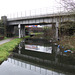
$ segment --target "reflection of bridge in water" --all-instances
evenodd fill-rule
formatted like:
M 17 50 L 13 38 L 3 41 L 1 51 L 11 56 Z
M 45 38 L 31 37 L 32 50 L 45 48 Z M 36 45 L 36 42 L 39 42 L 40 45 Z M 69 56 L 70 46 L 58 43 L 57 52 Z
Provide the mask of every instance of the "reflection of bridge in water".
M 59 72 L 59 73 L 55 71 L 51 70 L 49 70 L 46 68 L 41 66 L 41 68 L 39 65 L 28 62 L 19 60 L 19 59 L 12 58 L 8 58 L 8 62 L 9 62 L 20 67 L 27 69 L 32 71 L 37 72 L 40 74 L 45 75 L 51 75 L 49 74 L 54 75 L 61 75 L 59 74 L 63 75 L 65 74 Z
M 62 63 L 57 61 L 57 59 L 53 60 L 52 59 L 50 60 L 37 57 L 27 55 L 15 53 L 13 53 L 13 57 L 9 58 L 8 61 L 18 66 L 28 69 L 33 71 L 38 72 L 41 74 L 46 75 L 52 74 L 53 75 L 61 75 L 59 74 L 63 75 L 61 72 L 61 70 L 65 71 L 66 68 L 68 72 L 69 71 L 74 71 L 75 67 L 74 65 L 66 64 Z M 56 70 L 56 69 L 60 70 L 58 73 Z M 54 70 L 51 70 L 52 68 Z M 50 70 L 48 70 L 49 68 Z
M 46 73 L 48 72 L 46 71 L 49 71 L 48 69 L 50 69 L 50 71 L 49 74 L 50 72 L 53 73 L 51 72 L 55 73 L 52 75 L 60 75 L 61 74 L 62 75 L 61 71 L 64 72 L 71 72 L 69 73 L 74 72 L 75 68 L 75 59 L 74 61 L 75 58 L 71 56 L 69 58 L 65 53 L 65 55 L 61 52 L 59 48 L 53 44 L 52 44 L 45 42 L 43 42 L 42 40 L 41 45 L 40 45 L 38 40 L 38 43 L 36 39 L 36 41 L 30 40 L 23 40 L 19 45 L 14 51 L 11 57 L 10 58 L 10 62 L 11 62 L 17 65 L 24 67 L 28 68 L 26 69 L 31 69 L 31 71 L 33 66 L 34 66 L 34 71 L 36 71 L 36 68 L 35 67 L 39 67 L 39 72 L 40 74 L 40 69 L 45 69 L 44 72 L 42 70 L 41 73 L 43 72 L 44 74 L 42 75 L 50 75 Z M 43 46 L 43 49 L 45 46 L 46 50 L 48 46 L 48 48 L 51 47 L 51 53 L 43 52 L 35 50 L 25 49 L 26 47 L 25 46 L 27 43 L 30 47 L 31 45 L 34 46 L 32 45 L 38 46 Z M 29 67 L 26 67 L 27 65 L 27 63 Z M 57 72 L 58 69 L 59 72 Z M 59 74 L 54 74 L 56 73 L 57 73 Z

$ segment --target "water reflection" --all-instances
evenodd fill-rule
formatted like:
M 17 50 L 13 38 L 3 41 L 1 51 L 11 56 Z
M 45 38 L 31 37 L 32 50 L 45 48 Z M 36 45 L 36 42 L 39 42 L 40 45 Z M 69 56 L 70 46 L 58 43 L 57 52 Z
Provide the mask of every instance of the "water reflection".
M 19 49 L 21 52 L 21 54 L 17 54 L 19 53 L 17 48 L 14 54 L 14 56 L 20 59 L 28 61 L 34 63 L 41 65 L 46 67 L 51 68 L 58 70 L 61 70 L 63 72 L 74 72 L 75 68 L 75 58 L 72 56 L 67 56 L 66 54 L 62 54 L 64 53 L 56 46 L 52 43 L 47 42 L 42 40 L 39 41 L 38 39 L 38 41 L 34 39 L 35 40 L 31 39 L 27 39 L 27 41 L 26 39 L 24 43 L 24 41 L 19 44 L 19 46 L 20 44 L 22 48 L 20 50 L 20 46 Z
M 33 50 L 36 51 L 48 53 L 52 53 L 52 47 L 47 47 L 36 45 L 29 45 L 25 44 L 25 49 L 29 50 Z
M 36 72 L 42 75 L 65 75 L 62 73 L 51 70 L 46 69 L 42 67 L 37 66 L 39 65 L 35 65 L 32 63 L 28 62 L 19 60 L 12 58 L 8 58 L 8 62 L 9 62 L 17 66 L 30 70 L 34 72 Z
M 13 75 L 16 75 L 16 71 L 18 70 L 18 72 L 19 70 L 22 74 L 18 73 L 17 74 L 20 75 L 24 75 L 24 74 L 29 75 L 74 75 L 75 73 L 75 60 L 74 56 L 68 56 L 67 54 L 63 54 L 63 52 L 56 46 L 52 43 L 47 42 L 42 40 L 29 39 L 25 40 L 27 39 L 24 40 L 20 43 L 18 47 L 16 47 L 16 48 L 13 52 L 11 56 L 9 57 L 7 61 L 6 61 L 2 64 L 0 69 L 0 73 L 3 75 L 1 71 L 2 71 L 2 67 L 4 71 L 5 69 L 5 67 L 8 69 L 10 66 L 11 68 L 11 72 L 12 70 L 15 71 L 15 74 Z M 26 74 L 28 73 L 29 70 L 30 72 L 30 74 Z M 5 66 L 4 68 L 5 63 L 7 66 Z M 9 73 L 9 70 L 6 71 Z M 16 67 L 18 69 L 16 70 Z M 8 74 L 7 74 L 5 75 L 10 75 Z M 14 66 L 15 64 L 15 68 Z M 14 74 L 10 74 L 12 75 Z

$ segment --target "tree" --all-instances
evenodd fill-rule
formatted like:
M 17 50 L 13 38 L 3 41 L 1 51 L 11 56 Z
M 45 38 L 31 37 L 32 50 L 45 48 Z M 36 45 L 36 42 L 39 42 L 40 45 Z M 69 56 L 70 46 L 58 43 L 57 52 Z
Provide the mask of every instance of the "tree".
M 68 21 L 61 26 L 60 27 L 59 29 L 61 34 L 64 35 L 74 35 L 75 33 L 75 22 Z
M 0 36 L 4 35 L 4 26 L 2 20 L 0 20 Z
M 75 11 L 75 0 L 62 0 L 62 4 L 65 4 L 63 5 L 66 10 L 71 11 Z

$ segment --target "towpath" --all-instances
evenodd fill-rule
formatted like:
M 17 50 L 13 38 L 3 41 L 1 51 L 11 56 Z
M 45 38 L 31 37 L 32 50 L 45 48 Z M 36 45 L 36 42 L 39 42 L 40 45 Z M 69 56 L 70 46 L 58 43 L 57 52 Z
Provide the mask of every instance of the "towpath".
M 14 39 L 15 38 L 10 38 L 8 39 L 2 40 L 0 41 L 0 45 L 1 45 Z

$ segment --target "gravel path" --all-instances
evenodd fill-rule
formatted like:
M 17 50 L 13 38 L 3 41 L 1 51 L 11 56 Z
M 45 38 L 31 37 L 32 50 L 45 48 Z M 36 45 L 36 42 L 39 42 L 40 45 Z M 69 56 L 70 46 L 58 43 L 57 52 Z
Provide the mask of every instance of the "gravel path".
M 10 41 L 14 38 L 10 38 L 5 40 L 0 41 L 0 45 Z

